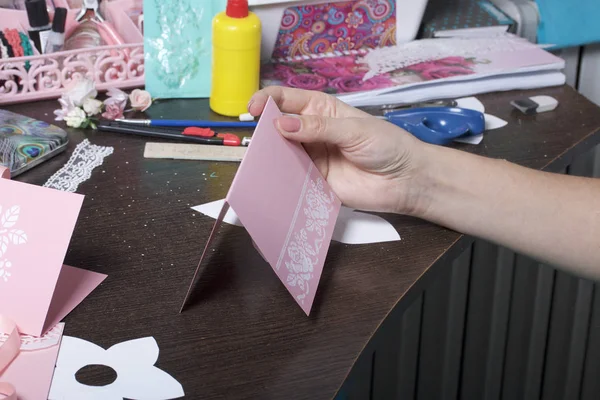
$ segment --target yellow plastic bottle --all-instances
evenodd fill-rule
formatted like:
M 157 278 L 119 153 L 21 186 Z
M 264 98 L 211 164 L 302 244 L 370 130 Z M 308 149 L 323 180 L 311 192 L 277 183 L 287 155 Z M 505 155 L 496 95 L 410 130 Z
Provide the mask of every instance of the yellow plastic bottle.
M 227 116 L 236 117 L 247 112 L 247 105 L 252 95 L 259 89 L 261 26 L 260 18 L 248 10 L 248 0 L 228 0 L 226 11 L 217 14 L 213 19 L 212 34 L 212 75 L 210 101 L 210 108 L 216 113 Z

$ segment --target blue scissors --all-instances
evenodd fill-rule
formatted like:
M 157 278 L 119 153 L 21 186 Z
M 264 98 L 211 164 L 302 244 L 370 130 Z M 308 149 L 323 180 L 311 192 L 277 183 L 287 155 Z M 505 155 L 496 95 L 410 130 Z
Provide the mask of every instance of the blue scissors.
M 425 142 L 438 145 L 446 145 L 451 143 L 455 139 L 464 136 L 478 135 L 484 132 L 485 128 L 485 121 L 484 114 L 475 110 L 452 107 L 424 107 L 420 108 L 411 108 L 384 113 L 384 118 L 390 122 L 404 129 L 415 136 L 419 139 Z

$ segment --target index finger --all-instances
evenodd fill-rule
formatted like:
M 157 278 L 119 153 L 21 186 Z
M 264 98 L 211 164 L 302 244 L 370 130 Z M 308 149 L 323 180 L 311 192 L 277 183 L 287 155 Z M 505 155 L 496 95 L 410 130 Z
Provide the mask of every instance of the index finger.
M 286 113 L 302 115 L 318 115 L 331 118 L 350 117 L 358 117 L 363 116 L 363 112 L 348 105 L 342 102 L 336 98 L 325 93 L 285 87 L 275 86 L 271 86 L 263 89 L 254 94 L 248 106 L 248 111 L 254 116 L 258 116 L 262 111 L 267 101 L 269 96 L 272 97 L 282 112 Z

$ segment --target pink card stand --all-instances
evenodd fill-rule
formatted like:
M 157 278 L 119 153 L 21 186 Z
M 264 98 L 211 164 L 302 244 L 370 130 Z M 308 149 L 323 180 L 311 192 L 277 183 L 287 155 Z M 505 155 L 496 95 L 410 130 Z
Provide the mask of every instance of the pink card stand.
M 101 2 L 101 12 L 104 17 L 115 29 L 125 43 L 120 45 L 112 44 L 90 49 L 73 50 L 41 55 L 37 52 L 32 56 L 4 59 L 0 59 L 0 104 L 9 104 L 60 97 L 67 87 L 77 80 L 86 77 L 95 81 L 97 90 L 105 90 L 111 87 L 126 88 L 140 87 L 144 85 L 144 65 L 143 36 L 139 26 L 129 15 L 132 10 L 141 9 L 143 0 L 114 0 Z M 0 29 L 13 28 L 27 34 L 29 26 L 26 11 L 0 9 Z M 74 20 L 80 10 L 70 7 L 66 0 L 54 0 L 56 7 L 64 7 L 68 9 L 66 29 L 67 35 L 77 24 Z
M 242 161 L 230 188 L 221 211 L 210 235 L 193 278 L 182 307 L 186 304 L 201 264 L 222 221 L 231 206 L 251 237 L 259 253 L 269 264 L 286 289 L 304 312 L 309 315 L 313 304 L 333 233 L 341 206 L 341 202 L 329 186 L 301 144 L 284 139 L 275 128 L 273 121 L 282 115 L 274 100 L 269 98 L 253 136 L 252 141 Z

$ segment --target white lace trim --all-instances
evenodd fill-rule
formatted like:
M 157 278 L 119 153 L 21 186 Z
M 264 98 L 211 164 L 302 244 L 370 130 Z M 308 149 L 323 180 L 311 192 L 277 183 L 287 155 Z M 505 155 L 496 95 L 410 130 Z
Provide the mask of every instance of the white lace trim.
M 60 341 L 64 327 L 64 323 L 59 323 L 49 330 L 45 335 L 38 337 L 27 335 L 20 335 L 21 345 L 20 349 L 24 351 L 29 351 L 43 349 L 51 347 L 57 345 Z M 0 345 L 2 345 L 7 339 L 9 335 L 4 333 L 0 333 Z
M 310 163 L 309 168 L 307 172 L 301 193 L 299 197 L 298 201 L 288 232 L 278 260 L 276 266 L 276 270 L 279 270 L 282 261 L 287 250 L 291 235 L 294 228 L 296 224 L 297 218 L 301 207 L 304 201 L 305 193 L 310 179 L 310 175 L 315 164 Z
M 291 288 L 296 287 L 302 292 L 296 295 L 296 299 L 303 305 L 306 297 L 310 292 L 310 283 L 315 279 L 314 268 L 319 262 L 319 257 L 322 245 L 326 235 L 327 228 L 331 223 L 331 214 L 334 209 L 335 197 L 333 191 L 326 194 L 323 179 L 319 177 L 315 180 L 310 179 L 310 185 L 306 181 L 300 200 L 300 204 L 303 208 L 304 214 L 304 223 L 297 224 L 296 216 L 290 228 L 290 233 L 294 230 L 291 241 L 289 235 L 284 248 L 285 253 L 282 258 L 288 271 L 288 275 L 286 279 L 286 285 Z M 307 178 L 311 175 L 309 170 Z
M 52 176 L 48 180 L 43 186 L 52 188 L 68 192 L 75 192 L 80 184 L 89 179 L 94 168 L 102 165 L 104 158 L 113 153 L 113 147 L 106 147 L 91 144 L 86 138 L 84 141 L 78 144 L 67 163 L 58 171 Z
M 461 37 L 426 39 L 399 44 L 395 46 L 373 49 L 358 61 L 368 64 L 369 71 L 364 78 L 366 80 L 378 75 L 396 70 L 420 63 L 450 57 L 482 57 L 488 53 L 509 52 L 535 48 L 537 46 L 520 37 L 507 34 L 502 34 L 497 36 L 468 38 Z

